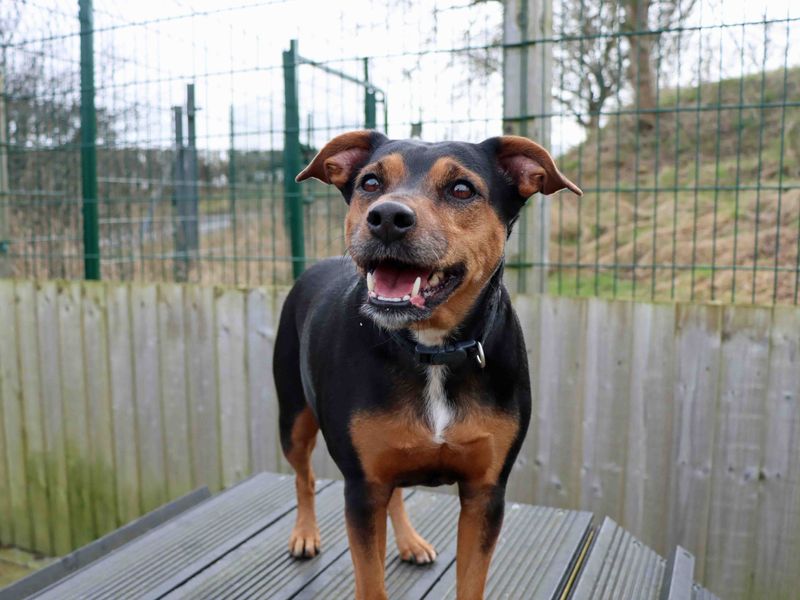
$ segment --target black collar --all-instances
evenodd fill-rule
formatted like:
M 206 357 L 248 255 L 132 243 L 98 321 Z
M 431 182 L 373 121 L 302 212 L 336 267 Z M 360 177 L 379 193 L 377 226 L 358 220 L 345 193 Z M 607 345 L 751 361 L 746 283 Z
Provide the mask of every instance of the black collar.
M 390 337 L 402 347 L 412 353 L 419 364 L 426 365 L 444 365 L 456 368 L 470 358 L 474 358 L 481 369 L 485 368 L 486 362 L 483 346 L 492 330 L 500 306 L 502 271 L 502 260 L 489 282 L 487 291 L 489 304 L 482 334 L 471 339 L 434 346 L 426 345 L 412 340 L 408 331 L 388 331 Z

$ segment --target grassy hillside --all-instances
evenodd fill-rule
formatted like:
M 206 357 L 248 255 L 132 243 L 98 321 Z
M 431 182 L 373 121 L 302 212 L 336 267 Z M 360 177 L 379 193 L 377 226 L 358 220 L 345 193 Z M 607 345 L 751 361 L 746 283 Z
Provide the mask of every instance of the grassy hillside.
M 678 90 L 662 90 L 656 128 L 637 135 L 633 113 L 609 117 L 600 129 L 591 132 L 586 141 L 560 158 L 561 169 L 575 179 L 586 193 L 580 200 L 566 194 L 553 198 L 550 261 L 562 265 L 551 270 L 550 287 L 554 293 L 587 295 L 596 294 L 646 298 L 713 299 L 741 302 L 773 302 L 796 302 L 800 216 L 800 68 L 764 74 L 724 81 Z

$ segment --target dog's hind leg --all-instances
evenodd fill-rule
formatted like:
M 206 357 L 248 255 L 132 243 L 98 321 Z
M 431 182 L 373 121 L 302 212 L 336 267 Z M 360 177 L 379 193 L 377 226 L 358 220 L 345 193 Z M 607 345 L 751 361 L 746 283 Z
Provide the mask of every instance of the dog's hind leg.
M 314 448 L 319 425 L 306 400 L 302 384 L 299 362 L 300 358 L 300 342 L 294 323 L 294 304 L 287 300 L 282 313 L 275 344 L 273 371 L 279 403 L 279 424 L 281 443 L 284 454 L 296 473 L 297 515 L 296 523 L 289 540 L 289 550 L 294 557 L 313 557 L 320 551 L 320 537 L 315 514 L 315 479 L 311 464 L 311 455 Z
M 311 455 L 315 445 L 318 428 L 318 424 L 309 407 L 305 407 L 300 413 L 295 416 L 288 442 L 284 444 L 284 454 L 295 471 L 296 475 L 297 513 L 296 523 L 289 539 L 289 551 L 295 557 L 313 557 L 320 551 L 320 536 L 315 513 L 315 479 L 311 463 Z
M 396 543 L 402 560 L 420 565 L 428 564 L 434 561 L 436 557 L 436 552 L 432 545 L 419 535 L 411 523 L 405 509 L 401 488 L 395 488 L 388 505 L 388 509 L 395 535 Z

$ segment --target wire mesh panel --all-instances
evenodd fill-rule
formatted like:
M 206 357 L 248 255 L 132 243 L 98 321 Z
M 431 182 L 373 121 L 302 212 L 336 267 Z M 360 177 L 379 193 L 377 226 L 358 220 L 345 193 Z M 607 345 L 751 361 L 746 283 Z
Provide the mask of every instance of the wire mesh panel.
M 556 143 L 563 155 L 561 167 L 580 181 L 586 194 L 579 202 L 567 196 L 553 205 L 550 256 L 550 289 L 555 292 L 645 298 L 773 303 L 798 301 L 800 202 L 797 137 L 800 114 L 800 48 L 795 42 L 800 32 L 800 11 L 790 2 L 756 3 L 693 0 L 672 2 L 567 0 L 557 4 L 553 37 L 542 42 L 552 45 L 556 73 L 554 86 Z
M 348 130 L 372 125 L 396 138 L 483 140 L 517 122 L 544 123 L 559 167 L 586 192 L 581 200 L 562 193 L 530 223 L 520 221 L 521 255 L 513 261 L 517 269 L 544 269 L 551 293 L 623 297 L 797 304 L 800 281 L 800 93 L 800 8 L 781 0 L 762 6 L 740 0 L 522 0 L 499 2 L 361 0 L 347 4 L 267 0 L 220 5 L 210 0 L 130 3 L 98 0 L 93 9 L 96 175 L 97 255 L 102 278 L 240 283 L 289 283 L 295 266 L 346 251 L 342 223 L 346 208 L 337 191 L 312 181 L 287 194 L 293 167 L 310 159 L 329 138 Z M 41 278 L 85 276 L 86 192 L 81 181 L 81 76 L 85 74 L 77 6 L 53 0 L 11 0 L 0 7 L 2 94 L 0 160 L 0 274 Z M 522 97 L 544 96 L 543 109 L 532 114 L 504 115 L 504 89 Z M 297 131 L 287 131 L 286 50 L 296 48 L 291 68 L 296 94 Z M 503 79 L 504 56 L 516 49 L 532 58 Z M 538 34 L 526 29 L 521 41 L 509 41 L 508 27 L 536 17 Z M 550 240 L 536 257 L 529 251 L 535 239 Z M 297 153 L 287 156 L 287 135 L 297 136 Z M 292 229 L 293 214 L 302 217 L 299 229 Z

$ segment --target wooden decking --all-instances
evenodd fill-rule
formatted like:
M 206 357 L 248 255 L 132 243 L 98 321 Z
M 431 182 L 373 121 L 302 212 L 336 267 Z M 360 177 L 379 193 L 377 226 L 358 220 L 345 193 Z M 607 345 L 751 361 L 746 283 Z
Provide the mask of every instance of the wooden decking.
M 185 511 L 52 584 L 42 575 L 0 593 L 0 598 L 28 597 L 63 600 L 74 598 L 109 599 L 201 598 L 336 599 L 353 598 L 353 577 L 343 516 L 343 491 L 341 482 L 323 481 L 318 484 L 318 515 L 323 541 L 323 551 L 317 558 L 297 561 L 288 555 L 287 540 L 294 521 L 294 484 L 290 476 L 265 473 L 256 476 Z M 564 599 L 709 600 L 715 597 L 692 582 L 693 557 L 680 548 L 667 562 L 608 519 L 595 524 L 590 513 L 509 503 L 487 588 L 486 598 Z M 455 598 L 455 535 L 459 501 L 453 496 L 419 490 L 407 491 L 407 508 L 419 532 L 435 545 L 440 554 L 433 565 L 415 566 L 400 561 L 390 532 L 388 546 L 386 576 L 389 598 L 428 599 Z M 31 590 L 48 585 L 31 595 Z

